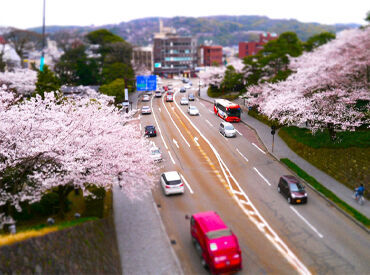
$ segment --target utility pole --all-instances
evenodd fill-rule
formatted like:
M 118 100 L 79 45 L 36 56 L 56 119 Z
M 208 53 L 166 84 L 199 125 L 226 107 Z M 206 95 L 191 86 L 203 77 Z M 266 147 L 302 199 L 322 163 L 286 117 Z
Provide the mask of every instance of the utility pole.
M 40 71 L 43 71 L 44 63 L 44 56 L 45 40 L 45 1 L 47 0 L 43 0 L 43 20 L 42 37 L 42 51 L 40 61 Z

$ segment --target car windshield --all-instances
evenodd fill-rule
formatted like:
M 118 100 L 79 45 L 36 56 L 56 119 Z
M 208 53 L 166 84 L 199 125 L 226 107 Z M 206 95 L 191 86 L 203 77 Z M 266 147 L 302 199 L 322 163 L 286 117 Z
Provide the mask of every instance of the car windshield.
M 143 106 L 142 109 L 149 109 L 149 106 Z
M 182 98 L 181 101 L 187 101 L 187 99 L 186 98 Z
M 144 129 L 149 130 L 154 130 L 154 126 L 146 126 L 146 128 Z
M 225 125 L 225 130 L 234 130 L 234 127 L 231 125 Z
M 161 154 L 159 150 L 160 149 L 152 149 L 151 153 L 153 154 L 151 155 Z
M 304 186 L 302 184 L 298 183 L 290 183 L 290 190 L 293 192 L 297 192 L 304 191 Z
M 198 109 L 194 106 L 193 106 L 188 107 L 192 110 L 196 110 Z
M 223 229 L 207 232 L 206 235 L 210 240 L 220 238 L 220 237 L 231 236 L 232 234 L 231 230 L 229 228 Z
M 241 109 L 239 108 L 229 108 L 227 112 L 227 113 L 229 116 L 240 117 Z

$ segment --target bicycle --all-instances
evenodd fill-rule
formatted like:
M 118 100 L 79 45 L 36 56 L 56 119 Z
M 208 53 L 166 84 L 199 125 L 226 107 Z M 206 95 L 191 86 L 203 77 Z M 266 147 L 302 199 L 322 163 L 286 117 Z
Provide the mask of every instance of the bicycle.
M 364 199 L 363 195 L 361 194 L 357 195 L 357 196 L 356 198 L 357 191 L 358 190 L 354 189 L 353 198 L 354 199 L 361 205 L 363 205 L 365 200 Z

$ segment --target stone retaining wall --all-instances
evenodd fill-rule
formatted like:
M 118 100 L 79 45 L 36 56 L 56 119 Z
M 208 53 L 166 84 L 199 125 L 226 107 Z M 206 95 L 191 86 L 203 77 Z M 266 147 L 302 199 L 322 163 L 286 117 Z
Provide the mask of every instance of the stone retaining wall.
M 0 274 L 122 274 L 114 224 L 112 216 L 95 221 L 92 221 L 76 226 L 59 231 L 51 233 L 41 237 L 32 238 L 25 241 L 6 246 L 0 247 Z

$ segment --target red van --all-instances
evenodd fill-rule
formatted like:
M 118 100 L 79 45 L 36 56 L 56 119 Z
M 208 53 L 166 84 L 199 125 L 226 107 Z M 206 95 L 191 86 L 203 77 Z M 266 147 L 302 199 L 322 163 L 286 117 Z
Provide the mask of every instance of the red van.
M 191 234 L 193 243 L 197 251 L 200 255 L 202 259 L 202 265 L 207 268 L 208 267 L 213 274 L 232 272 L 242 270 L 242 259 L 241 252 L 237 238 L 234 234 L 225 224 L 216 212 L 203 212 L 201 213 L 193 214 L 191 218 Z

